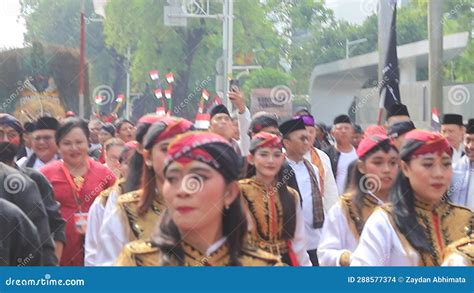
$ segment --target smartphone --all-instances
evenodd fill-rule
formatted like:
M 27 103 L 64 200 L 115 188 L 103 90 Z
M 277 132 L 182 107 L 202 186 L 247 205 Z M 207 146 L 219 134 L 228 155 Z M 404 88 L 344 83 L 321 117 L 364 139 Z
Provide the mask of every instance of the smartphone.
M 233 92 L 235 92 L 239 91 L 239 81 L 235 79 L 231 79 L 229 82 L 229 90 Z

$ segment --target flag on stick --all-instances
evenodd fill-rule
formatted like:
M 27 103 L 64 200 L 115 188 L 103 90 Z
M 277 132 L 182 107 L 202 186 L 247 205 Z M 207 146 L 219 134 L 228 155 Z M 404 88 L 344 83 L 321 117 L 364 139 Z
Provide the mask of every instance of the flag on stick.
M 383 109 L 389 109 L 394 104 L 401 104 L 401 99 L 399 87 L 400 74 L 399 69 L 397 49 L 396 22 L 396 2 L 392 1 L 393 9 L 393 14 L 391 23 L 389 41 L 386 59 L 384 68 L 382 70 L 382 80 L 380 83 L 380 95 L 379 112 L 378 123 L 380 126 Z
M 118 103 L 122 103 L 124 100 L 124 95 L 122 94 L 118 94 L 117 99 L 116 97 L 116 102 Z
M 174 77 L 173 73 L 169 73 L 167 74 L 166 75 L 166 79 L 168 83 L 174 83 Z
M 159 79 L 159 71 L 157 70 L 151 70 L 153 71 L 149 71 L 150 78 L 154 81 Z

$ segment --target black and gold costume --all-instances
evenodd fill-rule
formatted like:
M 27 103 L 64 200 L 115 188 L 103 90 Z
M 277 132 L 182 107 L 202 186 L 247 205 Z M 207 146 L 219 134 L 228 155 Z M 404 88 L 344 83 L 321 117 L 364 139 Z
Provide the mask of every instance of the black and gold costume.
M 155 230 L 159 219 L 162 212 L 165 208 L 164 202 L 162 200 L 158 200 L 159 196 L 156 196 L 150 209 L 143 215 L 138 215 L 138 210 L 142 193 L 141 189 L 121 195 L 118 199 L 117 204 L 122 211 L 122 215 L 125 217 L 125 221 L 129 226 L 135 239 L 150 239 L 151 235 Z
M 289 255 L 289 241 L 283 238 L 283 229 L 284 225 L 283 210 L 277 187 L 273 186 L 268 186 L 258 181 L 254 178 L 240 180 L 239 183 L 242 197 L 243 205 L 249 212 L 251 219 L 251 228 L 248 238 L 250 244 L 272 254 L 281 256 L 283 262 L 291 265 L 291 261 Z M 299 194 L 293 189 L 288 187 L 289 192 L 293 195 L 296 207 L 300 207 L 299 198 Z
M 161 266 L 163 254 L 157 246 L 152 242 L 139 240 L 127 244 L 116 262 L 118 266 Z M 230 257 L 229 256 L 229 246 L 225 243 L 218 249 L 210 255 L 206 256 L 188 244 L 183 241 L 181 245 L 184 252 L 184 266 L 229 266 Z M 239 260 L 242 266 L 277 266 L 282 265 L 278 257 L 261 250 L 253 248 L 249 246 L 245 246 L 242 250 Z M 177 263 L 172 265 L 179 265 Z
M 474 217 L 474 213 L 466 208 L 454 205 L 447 202 L 443 201 L 438 206 L 433 209 L 431 205 L 427 204 L 415 199 L 415 209 L 418 222 L 422 226 L 426 236 L 431 245 L 431 249 L 433 253 L 423 252 L 418 251 L 420 258 L 419 266 L 438 266 L 442 264 L 444 257 L 444 252 L 447 246 L 452 243 L 467 236 L 469 232 L 469 226 Z M 413 249 L 406 238 L 399 230 L 395 224 L 392 214 L 390 205 L 386 205 L 382 207 L 388 214 L 393 226 L 406 250 Z

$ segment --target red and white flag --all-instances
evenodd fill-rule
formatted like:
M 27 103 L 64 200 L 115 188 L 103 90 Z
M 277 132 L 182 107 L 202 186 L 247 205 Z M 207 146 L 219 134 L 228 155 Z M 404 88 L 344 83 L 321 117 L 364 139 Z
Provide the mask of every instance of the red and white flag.
M 196 129 L 205 130 L 206 130 L 209 128 L 210 120 L 210 116 L 207 112 L 206 114 L 198 113 L 195 118 L 195 122 L 194 125 Z
M 432 108 L 432 119 L 431 123 L 432 131 L 437 131 L 438 133 L 441 129 L 441 127 L 438 110 L 436 108 Z
M 151 70 L 153 71 L 149 71 L 150 78 L 154 81 L 159 79 L 159 71 L 157 70 Z
M 97 104 L 101 104 L 103 99 L 102 100 L 102 96 L 98 95 L 95 97 L 95 103 Z
M 205 89 L 203 89 L 202 92 L 202 98 L 207 101 L 209 100 L 209 92 Z
M 171 99 L 172 95 L 172 93 L 171 89 L 167 89 L 166 91 L 165 89 L 165 95 L 166 99 Z
M 221 99 L 217 94 L 214 98 L 213 102 L 213 106 L 220 105 L 222 104 L 222 100 Z
M 167 74 L 166 75 L 166 79 L 168 83 L 174 83 L 174 77 L 173 73 L 169 73 Z
M 124 100 L 124 95 L 122 94 L 118 94 L 117 99 L 116 97 L 116 102 L 118 103 L 122 103 Z
M 154 93 L 156 98 L 159 99 L 163 97 L 162 92 L 162 90 L 160 89 L 155 89 Z
M 157 107 L 156 110 L 156 114 L 160 117 L 164 117 L 166 114 L 165 108 L 163 107 Z

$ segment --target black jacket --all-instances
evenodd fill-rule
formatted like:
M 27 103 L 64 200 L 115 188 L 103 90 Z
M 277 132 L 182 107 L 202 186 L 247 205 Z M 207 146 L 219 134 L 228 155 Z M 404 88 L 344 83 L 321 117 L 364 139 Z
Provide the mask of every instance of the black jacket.
M 40 246 L 40 241 L 37 229 L 28 217 L 15 205 L 0 197 L 0 266 L 37 266 L 42 265 L 42 258 Z
M 24 167 L 19 170 L 24 173 L 34 181 L 38 187 L 48 216 L 49 226 L 54 240 L 66 243 L 65 228 L 66 222 L 61 215 L 60 210 L 60 205 L 55 199 L 53 188 L 45 176 L 40 172 L 28 167 Z
M 300 201 L 301 207 L 303 202 L 299 187 L 296 179 L 296 175 L 294 171 L 289 164 L 287 160 L 285 160 L 282 167 L 283 169 L 284 178 L 283 179 L 288 186 L 296 190 L 298 193 L 300 197 Z
M 337 173 L 337 167 L 340 155 L 341 154 L 334 146 L 330 145 L 324 149 L 323 150 L 328 156 L 330 160 L 333 173 L 335 179 L 336 179 Z
M 14 204 L 22 210 L 35 225 L 39 235 L 41 245 L 42 265 L 57 265 L 58 261 L 55 252 L 55 248 L 49 226 L 48 218 L 45 207 L 38 188 L 35 183 L 29 177 L 17 170 L 3 163 L 0 163 L 0 197 Z

